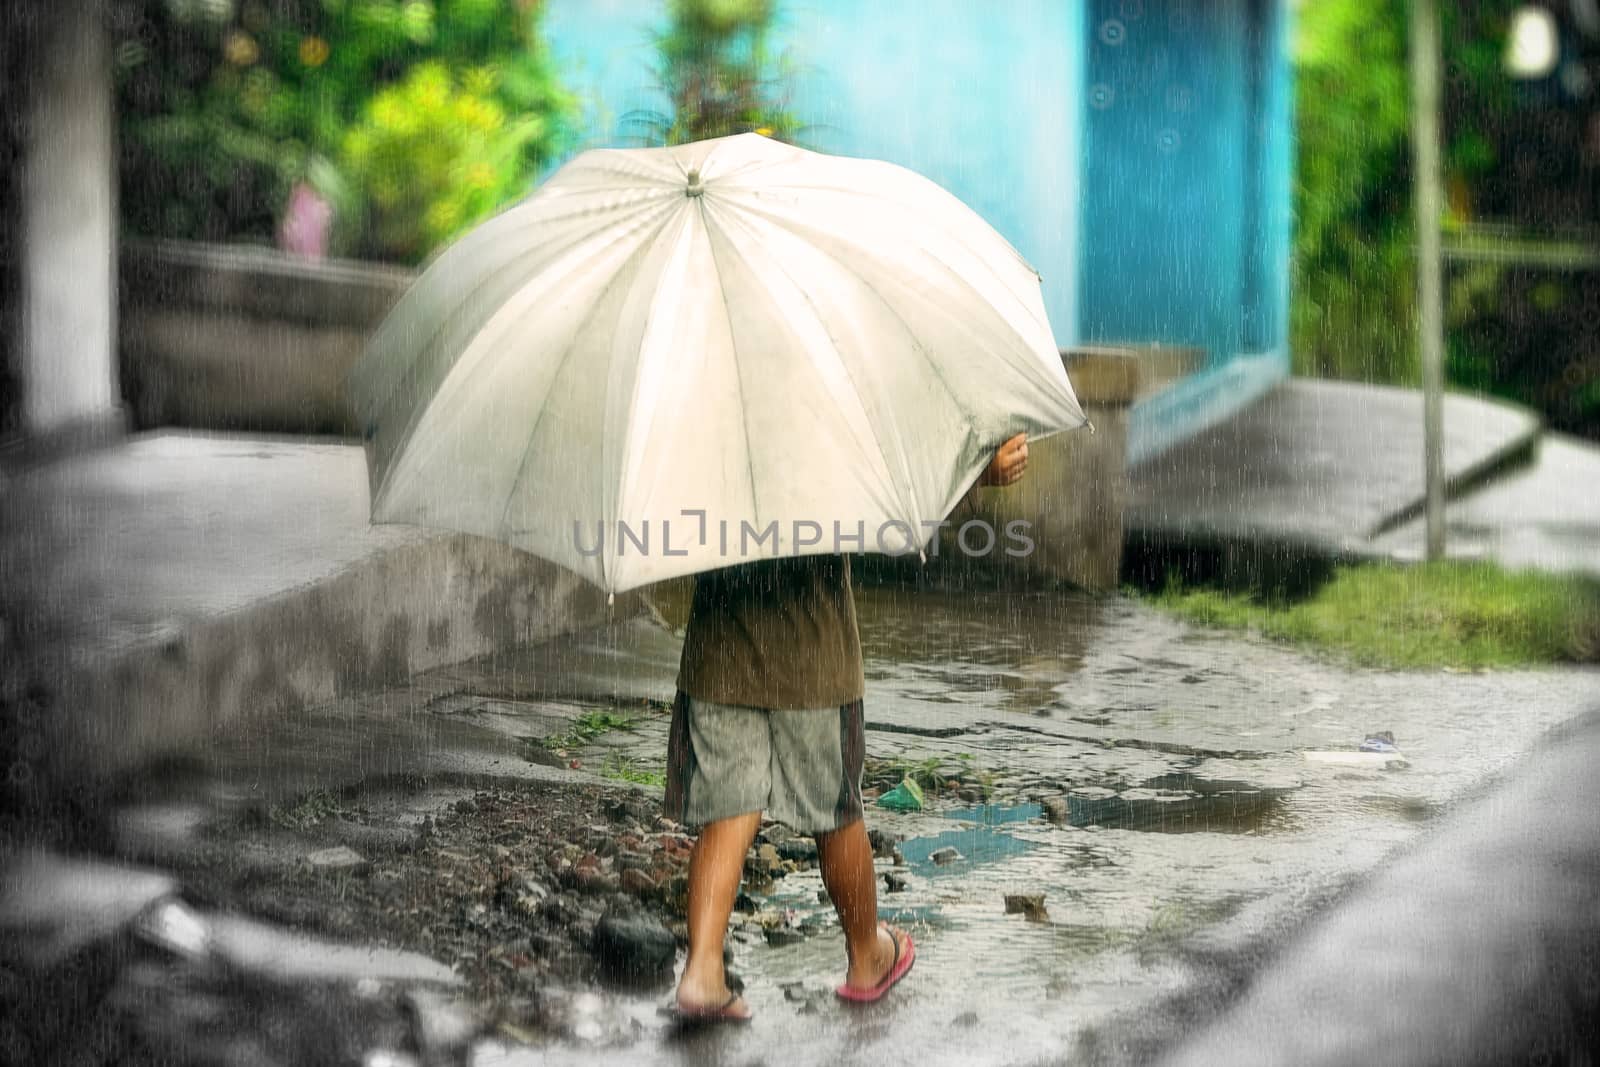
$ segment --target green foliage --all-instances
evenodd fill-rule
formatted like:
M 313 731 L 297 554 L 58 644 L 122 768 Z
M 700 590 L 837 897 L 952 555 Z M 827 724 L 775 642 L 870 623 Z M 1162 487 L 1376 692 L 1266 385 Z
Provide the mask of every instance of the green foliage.
M 1408 66 L 1409 5 L 1402 0 L 1320 0 L 1297 7 L 1294 50 L 1298 149 L 1295 194 L 1295 242 L 1291 344 L 1297 373 L 1396 384 L 1415 384 L 1418 379 Z M 1486 0 L 1463 10 L 1441 3 L 1441 51 L 1446 66 L 1443 163 L 1452 201 L 1448 227 L 1469 207 L 1471 183 L 1494 167 L 1497 150 L 1475 123 L 1483 114 L 1507 106 L 1512 89 L 1499 65 L 1513 0 Z
M 974 765 L 974 757 L 968 753 L 962 753 L 953 757 L 933 756 L 918 760 L 897 757 L 885 760 L 867 759 L 863 776 L 864 782 L 868 785 L 887 789 L 907 780 L 928 791 L 936 794 L 950 788 L 950 781 L 959 780 L 963 786 L 975 788 L 986 798 L 992 794 L 994 774 L 989 771 L 978 771 Z
M 669 27 L 655 36 L 658 84 L 671 103 L 671 114 L 649 111 L 632 112 L 622 120 L 646 145 L 671 145 L 752 131 L 791 142 L 801 126 L 787 105 L 782 87 L 788 76 L 787 62 L 770 56 L 769 41 L 779 15 L 776 0 L 669 0 Z
M 1415 378 L 1414 285 L 1412 281 L 1406 47 L 1406 5 L 1404 0 L 1330 0 L 1298 8 L 1295 53 L 1299 156 L 1295 189 L 1296 220 L 1291 343 L 1298 373 L 1386 382 L 1410 382 Z
M 360 120 L 344 137 L 340 153 L 347 173 L 368 192 L 374 223 L 369 243 L 389 256 L 413 261 L 446 242 L 525 190 L 533 167 L 548 151 L 549 122 L 538 112 L 515 117 L 496 96 L 501 73 L 492 66 L 474 67 L 456 74 L 443 62 L 431 61 L 413 66 L 402 83 L 381 90 L 366 103 Z
M 637 761 L 614 752 L 602 768 L 600 772 L 603 777 L 645 785 L 664 787 L 666 780 L 665 771 L 648 769 L 640 766 Z
M 266 812 L 267 821 L 278 827 L 299 832 L 307 830 L 338 814 L 341 809 L 337 797 L 327 790 L 312 790 L 292 803 L 275 805 Z
M 541 739 L 538 743 L 542 747 L 550 750 L 569 751 L 581 748 L 600 736 L 615 730 L 632 732 L 637 726 L 637 718 L 605 710 L 594 710 L 577 717 L 565 732 Z
M 416 261 L 440 243 L 522 191 L 565 142 L 572 102 L 557 86 L 539 31 L 540 6 L 523 0 L 148 0 L 120 0 L 112 20 L 118 31 L 117 60 L 124 220 L 129 233 L 208 240 L 270 241 L 293 184 L 306 180 L 336 207 L 336 251 Z M 418 106 L 414 120 L 395 118 L 396 106 Z M 420 194 L 394 195 L 396 186 L 415 186 Z
M 1197 625 L 1250 629 L 1275 640 L 1333 651 L 1357 663 L 1376 666 L 1470 668 L 1560 662 L 1588 662 L 1600 659 L 1600 583 L 1587 579 L 1556 576 L 1530 571 L 1508 572 L 1492 565 L 1445 562 L 1408 567 L 1380 564 L 1343 567 L 1318 591 L 1301 600 L 1262 599 L 1248 594 L 1209 588 L 1184 588 L 1174 583 L 1149 601 Z

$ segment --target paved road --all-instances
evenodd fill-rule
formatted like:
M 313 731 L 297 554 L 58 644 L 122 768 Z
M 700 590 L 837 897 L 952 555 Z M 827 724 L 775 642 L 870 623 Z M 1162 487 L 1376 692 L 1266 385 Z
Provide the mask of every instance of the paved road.
M 1453 813 L 1413 849 L 1367 881 L 1246 978 L 1247 991 L 1233 1007 L 1156 1060 L 1166 1065 L 1391 1064 L 1591 1064 L 1600 1060 L 1600 719 L 1599 710 L 1557 731 L 1496 788 Z

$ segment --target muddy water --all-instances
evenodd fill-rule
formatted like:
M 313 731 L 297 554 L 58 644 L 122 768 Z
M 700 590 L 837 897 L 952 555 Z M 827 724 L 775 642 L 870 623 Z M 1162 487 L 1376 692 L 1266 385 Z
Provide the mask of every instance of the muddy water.
M 832 1063 L 1031 1063 L 1064 1055 L 1081 1034 L 1120 1013 L 1139 1012 L 1195 977 L 1186 961 L 1194 949 L 1244 945 L 1310 906 L 1321 893 L 1370 868 L 1424 829 L 1430 815 L 1507 766 L 1545 730 L 1579 712 L 1600 693 L 1600 675 L 1583 669 L 1465 674 L 1355 670 L 1253 639 L 1191 629 L 1131 602 L 1050 594 L 956 593 L 889 587 L 857 591 L 868 684 L 869 756 L 916 761 L 938 757 L 988 776 L 994 804 L 936 800 L 921 814 L 871 813 L 868 821 L 901 837 L 903 890 L 879 893 L 882 914 L 912 930 L 920 955 L 911 979 L 881 1006 L 847 1012 L 828 996 L 843 967 L 842 940 L 815 871 L 792 875 L 757 897 L 811 933 L 800 943 L 771 948 L 753 928 L 734 931 L 734 965 L 759 1016 L 750 1028 L 673 1041 L 644 998 L 612 1000 L 600 1009 L 633 1019 L 640 1039 L 609 1049 L 579 1041 L 537 1052 L 492 1044 L 480 1048 L 477 1063 L 778 1062 Z M 656 715 L 631 733 L 600 738 L 590 754 L 660 766 L 666 722 Z M 1406 764 L 1315 762 L 1306 752 L 1352 752 L 1368 733 L 1392 731 Z M 636 640 L 639 686 L 670 687 L 671 652 L 632 637 L 606 649 L 614 666 Z M 1004 911 L 1010 893 L 1044 894 L 1043 921 Z M 551 650 L 547 664 L 588 673 L 581 648 Z M 660 606 L 669 623 L 682 624 L 685 602 L 668 596 Z M 947 846 L 961 857 L 944 865 L 930 857 Z M 1045 819 L 1045 798 L 1055 798 L 1059 822 Z

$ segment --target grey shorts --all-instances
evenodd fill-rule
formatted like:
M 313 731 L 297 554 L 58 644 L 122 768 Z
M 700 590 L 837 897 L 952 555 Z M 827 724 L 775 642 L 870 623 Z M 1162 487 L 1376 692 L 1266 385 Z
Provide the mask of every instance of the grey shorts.
M 677 692 L 669 736 L 665 815 L 694 828 L 726 818 L 759 811 L 801 833 L 818 833 L 838 829 L 863 816 L 860 782 L 864 760 L 864 729 L 862 700 L 818 710 L 772 710 L 704 701 Z

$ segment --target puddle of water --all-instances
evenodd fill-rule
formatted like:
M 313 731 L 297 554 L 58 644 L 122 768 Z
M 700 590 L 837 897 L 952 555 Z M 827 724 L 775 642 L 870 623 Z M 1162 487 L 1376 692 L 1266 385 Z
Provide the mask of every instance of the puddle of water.
M 1043 816 L 1042 805 L 1035 803 L 1010 805 L 985 804 L 942 812 L 945 817 L 958 820 L 978 822 L 987 825 L 1017 822 L 1026 822 Z
M 1168 833 L 1210 833 L 1249 834 L 1269 831 L 1277 827 L 1278 797 L 1269 794 L 1249 793 L 1199 795 L 1195 794 L 1164 795 L 1161 791 L 1139 789 L 1105 797 L 1067 796 L 1068 820 L 1075 826 L 1097 825 L 1108 828 Z
M 991 828 L 979 826 L 967 829 L 955 829 L 928 836 L 901 841 L 896 846 L 905 858 L 907 865 L 919 874 L 930 876 L 960 875 L 974 865 L 997 862 L 1019 856 L 1036 848 L 1037 844 Z M 933 852 L 952 846 L 962 855 L 960 860 L 944 864 L 935 863 L 931 858 Z

